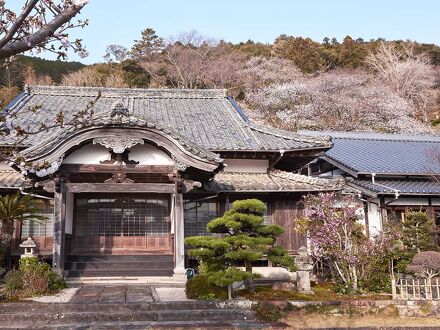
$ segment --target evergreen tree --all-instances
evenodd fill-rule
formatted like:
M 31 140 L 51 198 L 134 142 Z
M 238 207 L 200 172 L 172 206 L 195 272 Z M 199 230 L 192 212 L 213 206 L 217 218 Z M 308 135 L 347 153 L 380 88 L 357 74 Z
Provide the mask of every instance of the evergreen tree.
M 164 40 L 156 34 L 155 29 L 147 28 L 141 32 L 141 39 L 135 41 L 135 43 L 132 48 L 131 51 L 132 56 L 136 59 L 150 59 L 154 55 L 160 53 L 164 49 L 165 45 Z
M 435 242 L 435 225 L 433 220 L 428 217 L 426 212 L 420 211 L 412 211 L 408 212 L 407 216 L 403 224 L 403 231 L 402 242 L 404 247 L 406 251 L 415 254 L 422 251 L 432 251 L 437 249 Z
M 207 226 L 209 232 L 221 235 L 211 236 L 198 236 L 186 238 L 184 243 L 191 248 L 188 255 L 196 258 L 206 266 L 207 270 L 208 281 L 219 286 L 227 286 L 236 281 L 246 281 L 247 287 L 252 289 L 252 279 L 255 275 L 252 271 L 252 263 L 266 256 L 273 264 L 293 269 L 294 265 L 292 259 L 282 247 L 276 245 L 276 238 L 284 232 L 283 228 L 277 225 L 263 225 L 264 219 L 265 206 L 262 201 L 255 199 L 248 199 L 234 202 L 231 209 L 222 216 L 209 222 Z M 245 271 L 239 269 L 238 266 L 244 266 Z
M 436 228 L 433 220 L 429 218 L 426 212 L 420 211 L 412 211 L 407 213 L 406 218 L 402 225 L 402 252 L 397 257 L 397 269 L 404 272 L 414 256 L 421 251 L 434 251 L 438 249 L 435 243 Z

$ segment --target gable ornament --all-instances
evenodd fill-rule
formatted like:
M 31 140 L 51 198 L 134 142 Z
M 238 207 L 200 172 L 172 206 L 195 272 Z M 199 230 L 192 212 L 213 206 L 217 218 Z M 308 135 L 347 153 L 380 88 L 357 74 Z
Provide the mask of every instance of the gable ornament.
M 188 165 L 187 165 L 181 161 L 174 155 L 172 153 L 171 157 L 174 163 L 177 170 L 182 172 L 186 170 L 188 167 Z
M 116 101 L 112 106 L 111 110 L 110 117 L 116 119 L 122 119 L 122 117 L 128 117 L 130 116 L 129 111 L 122 101 Z
M 134 181 L 126 176 L 126 174 L 122 173 L 114 173 L 111 178 L 108 179 L 103 182 L 106 183 L 133 183 Z
M 98 137 L 93 140 L 93 145 L 98 144 L 102 145 L 107 148 L 112 149 L 113 153 L 119 154 L 124 153 L 125 149 L 129 149 L 138 144 L 144 145 L 144 139 L 140 138 L 125 136 L 108 136 L 104 137 Z

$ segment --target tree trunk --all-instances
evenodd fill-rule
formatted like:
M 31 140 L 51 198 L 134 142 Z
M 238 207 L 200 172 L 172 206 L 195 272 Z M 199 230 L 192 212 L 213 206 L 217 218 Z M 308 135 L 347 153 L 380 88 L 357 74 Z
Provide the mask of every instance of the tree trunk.
M 5 263 L 8 259 L 10 253 L 10 249 L 11 241 L 13 236 L 14 228 L 14 222 L 12 221 L 4 221 L 1 223 L 0 232 L 0 255 L 3 254 L 4 261 L 0 259 L 0 266 Z
M 358 290 L 358 285 L 357 280 L 358 282 L 357 273 L 355 266 L 351 266 L 350 269 L 351 267 L 352 279 L 352 288 L 355 292 L 356 291 Z
M 252 277 L 251 279 L 247 280 L 245 280 L 245 288 L 250 292 L 254 292 L 255 290 L 253 283 Z M 252 274 L 252 265 L 250 261 L 245 261 L 245 268 L 248 273 Z

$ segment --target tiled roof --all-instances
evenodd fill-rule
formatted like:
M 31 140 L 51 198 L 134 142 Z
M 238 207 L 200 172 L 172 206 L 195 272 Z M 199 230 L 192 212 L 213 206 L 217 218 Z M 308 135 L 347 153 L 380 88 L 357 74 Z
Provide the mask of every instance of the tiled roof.
M 276 192 L 274 191 L 287 192 L 332 191 L 342 190 L 343 185 L 343 181 L 336 179 L 331 179 L 311 177 L 278 170 L 274 170 L 269 175 L 266 173 L 231 173 L 225 172 L 217 174 L 213 180 L 203 185 L 203 189 L 210 191 L 221 192 Z
M 334 144 L 333 148 L 327 151 L 323 158 L 339 167 L 343 168 L 353 175 L 374 173 L 378 174 L 417 175 L 429 175 L 433 173 L 440 174 L 440 165 L 434 161 L 432 154 L 440 153 L 440 137 L 434 136 L 425 136 L 393 134 L 360 133 L 344 132 L 304 132 L 305 134 L 319 136 L 323 135 L 327 136 L 330 135 Z
M 175 139 L 188 151 L 195 155 L 208 160 L 217 162 L 221 162 L 219 155 L 199 146 L 191 141 L 167 128 L 157 124 L 148 122 L 135 116 L 124 117 L 119 119 L 101 116 L 102 117 L 96 117 L 89 123 L 85 125 L 81 128 L 85 128 L 99 126 L 114 126 L 122 123 L 125 127 L 145 127 L 162 131 Z M 51 148 L 61 141 L 77 133 L 78 129 L 74 127 L 70 127 L 59 132 L 54 132 L 46 136 L 39 142 L 21 152 L 21 155 L 27 158 L 31 158 Z
M 20 188 L 24 182 L 22 175 L 18 172 L 12 169 L 0 169 L 0 188 L 4 188 L 2 189 L 8 188 L 13 189 Z
M 95 116 L 100 117 L 108 115 L 115 101 L 121 101 L 132 115 L 153 124 L 170 130 L 203 148 L 213 151 L 267 151 L 313 149 L 328 149 L 331 145 L 330 139 L 326 137 L 311 137 L 301 134 L 278 130 L 268 127 L 262 127 L 250 122 L 232 100 L 227 97 L 224 90 L 190 90 L 168 89 L 133 89 L 51 86 L 27 86 L 24 93 L 8 107 L 23 110 L 41 107 L 36 113 L 26 111 L 16 119 L 22 127 L 33 127 L 40 122 L 52 123 L 57 113 L 62 112 L 66 115 L 67 119 L 79 111 L 84 110 L 90 102 L 96 100 L 93 109 Z M 33 146 L 37 141 L 41 141 L 49 133 L 45 132 L 29 137 L 26 143 Z M 59 134 L 61 130 L 54 130 L 50 134 Z
M 362 180 L 351 178 L 347 178 L 347 182 L 351 185 L 365 189 L 373 193 L 378 194 L 394 194 L 397 192 L 400 194 L 429 195 L 436 195 L 440 194 L 440 183 L 432 180 L 414 179 L 376 179 L 374 184 L 371 180 Z

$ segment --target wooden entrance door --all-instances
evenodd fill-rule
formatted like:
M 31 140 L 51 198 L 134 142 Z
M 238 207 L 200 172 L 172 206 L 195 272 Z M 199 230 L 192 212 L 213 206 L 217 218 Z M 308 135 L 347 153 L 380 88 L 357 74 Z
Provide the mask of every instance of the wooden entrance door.
M 99 196 L 80 194 L 75 197 L 74 241 L 74 253 L 89 252 L 94 252 L 114 254 L 120 253 L 147 252 L 162 252 L 166 253 L 171 251 L 170 232 L 170 200 L 169 195 L 113 195 L 100 194 Z

